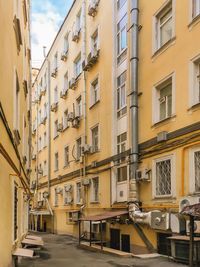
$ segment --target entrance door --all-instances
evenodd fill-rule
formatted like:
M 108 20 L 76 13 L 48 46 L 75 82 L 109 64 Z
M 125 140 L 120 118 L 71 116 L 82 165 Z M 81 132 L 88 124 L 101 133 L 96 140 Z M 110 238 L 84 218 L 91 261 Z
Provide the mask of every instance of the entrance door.
M 126 252 L 130 252 L 130 237 L 131 236 L 122 234 L 121 237 L 122 251 Z
M 110 248 L 111 248 L 115 249 L 120 250 L 120 230 L 118 229 L 110 229 Z

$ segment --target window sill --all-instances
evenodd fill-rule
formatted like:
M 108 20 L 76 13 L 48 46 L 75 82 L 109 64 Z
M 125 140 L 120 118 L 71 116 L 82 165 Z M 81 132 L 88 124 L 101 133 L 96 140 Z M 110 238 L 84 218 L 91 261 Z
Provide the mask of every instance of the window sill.
M 56 172 L 59 170 L 57 169 L 55 170 L 53 171 Z
M 154 196 L 153 199 L 154 201 L 159 202 L 161 200 L 168 203 L 168 202 L 172 203 L 174 198 L 175 200 L 176 198 L 174 196 L 170 195 L 163 195 L 159 196 Z
M 155 51 L 152 56 L 152 61 L 154 61 L 158 56 L 164 52 L 171 46 L 175 44 L 176 36 L 173 37 L 167 42 L 162 46 Z
M 91 201 L 90 204 L 100 204 L 100 202 L 98 201 Z
M 63 132 L 67 130 L 69 127 L 68 125 L 67 127 L 63 128 Z
M 160 126 L 164 125 L 172 121 L 174 121 L 174 119 L 176 116 L 177 115 L 172 115 L 172 116 L 157 122 L 152 125 L 151 128 L 156 128 Z
M 200 109 L 200 102 L 195 104 L 193 104 L 189 109 L 188 107 L 187 111 L 192 111 L 192 112 Z
M 192 21 L 188 24 L 188 28 L 190 32 L 194 26 L 200 22 L 200 15 L 199 13 L 196 17 L 192 18 Z
M 99 100 L 98 100 L 90 106 L 89 109 L 92 109 L 95 105 L 96 107 L 96 103 L 97 104 L 101 101 Z
M 70 168 L 70 164 L 66 165 L 64 165 L 63 168 L 64 169 Z
M 53 137 L 53 141 L 54 140 L 59 136 L 57 133 L 57 135 Z

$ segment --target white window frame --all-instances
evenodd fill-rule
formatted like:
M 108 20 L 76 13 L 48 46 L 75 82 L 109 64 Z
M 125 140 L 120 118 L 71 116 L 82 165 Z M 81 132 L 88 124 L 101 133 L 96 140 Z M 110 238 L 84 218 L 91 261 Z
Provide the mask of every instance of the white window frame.
M 100 48 L 100 27 L 98 26 L 97 28 L 93 33 L 90 38 L 90 51 L 93 51 L 94 49 L 99 50 Z M 97 38 L 97 42 L 95 42 L 96 36 Z
M 43 137 L 43 146 L 44 148 L 47 147 L 47 134 L 45 130 Z
M 199 65 L 200 66 L 200 54 L 198 54 L 198 55 L 191 59 L 189 63 L 189 108 L 190 108 L 195 105 L 200 103 L 200 87 L 199 89 L 200 81 L 200 76 L 198 79 L 197 76 L 199 73 L 200 75 L 200 68 L 199 66 L 199 71 L 197 69 L 198 68 L 197 65 Z M 199 82 L 198 80 L 199 78 Z
M 99 203 L 100 193 L 100 180 L 98 176 L 96 177 L 91 178 L 91 187 L 90 202 L 93 203 Z M 98 191 L 97 195 L 98 193 L 97 199 L 95 195 L 94 183 L 94 179 L 98 179 Z
M 64 111 L 63 118 L 63 128 L 64 130 L 68 128 L 69 126 L 69 122 L 67 118 L 67 116 L 69 113 L 68 108 Z
M 54 207 L 57 207 L 58 205 L 58 199 L 57 188 L 56 187 L 52 190 L 54 190 L 54 194 L 53 203 Z
M 75 24 L 75 31 L 76 29 L 79 33 L 81 31 L 82 23 L 82 16 L 81 18 L 82 14 L 82 9 L 80 9 L 76 15 Z
M 76 159 L 77 161 L 80 160 L 81 154 L 82 154 L 81 150 L 82 142 L 82 137 L 80 137 L 76 139 L 76 144 L 75 142 L 76 146 L 75 144 L 76 150 Z M 78 145 L 78 141 L 81 140 L 80 146 Z M 80 156 L 79 154 L 80 151 Z
M 46 176 L 47 174 L 47 162 L 48 161 L 44 160 L 43 167 L 43 176 Z
M 68 167 L 69 165 L 69 145 L 66 145 L 64 148 L 64 167 Z M 66 159 L 66 150 L 68 147 L 68 162 Z
M 166 155 L 162 157 L 156 158 L 153 159 L 152 164 L 152 195 L 154 199 L 159 198 L 174 198 L 176 195 L 176 176 L 175 159 L 175 155 L 173 152 L 172 154 Z M 162 162 L 163 161 L 167 161 L 165 160 L 170 160 L 171 162 L 171 194 L 165 195 L 156 195 L 156 184 L 157 180 L 156 173 L 156 163 Z
M 56 52 L 53 59 L 53 71 L 56 71 L 58 68 L 58 52 Z
M 97 103 L 100 99 L 100 75 L 98 74 L 96 78 L 91 82 L 90 87 L 91 96 L 90 101 L 90 107 L 91 107 Z M 98 86 L 96 89 L 94 85 L 95 85 L 98 84 Z
M 117 99 L 117 108 L 116 106 L 117 110 L 117 118 L 121 118 L 123 116 L 127 114 L 127 70 L 126 70 L 120 74 L 117 78 L 117 95 L 116 93 Z M 125 103 L 122 107 L 121 102 L 122 98 L 122 94 L 121 94 L 123 86 L 125 89 Z M 126 75 L 126 79 L 122 84 L 118 86 L 118 80 L 120 77 L 121 76 L 125 74 Z M 118 107 L 118 100 L 120 104 L 120 107 Z M 119 101 L 118 98 L 118 90 L 119 92 Z
M 81 204 L 81 181 L 77 181 L 76 184 L 76 205 L 77 205 Z M 78 187 L 78 183 L 80 186 L 80 187 Z M 80 190 L 80 191 L 78 190 L 79 188 Z
M 81 117 L 82 115 L 82 96 L 80 95 L 76 98 L 75 105 L 75 112 L 76 116 L 77 116 Z
M 58 88 L 57 85 L 54 89 L 54 103 L 58 103 Z
M 175 116 L 175 72 L 173 72 L 161 80 L 153 86 L 152 93 L 152 121 L 153 125 L 159 122 L 161 122 L 165 120 L 174 116 Z M 164 86 L 171 82 L 172 86 L 172 104 L 171 102 L 172 107 L 171 116 L 166 118 L 162 120 L 160 120 L 160 91 L 163 87 L 164 88 Z
M 200 15 L 200 1 L 198 0 L 190 0 L 190 6 L 191 4 L 190 11 L 191 9 L 190 14 L 191 12 L 190 17 L 190 22 L 194 19 Z
M 100 128 L 99 124 L 97 124 L 91 128 L 91 146 L 94 146 L 94 139 L 93 132 L 95 128 L 98 128 L 98 144 L 96 149 L 95 147 L 94 153 L 98 152 L 100 149 Z
M 196 191 L 195 188 L 195 167 L 194 154 L 195 152 L 199 152 L 200 150 L 200 145 L 198 145 L 191 147 L 189 150 L 189 171 L 188 175 L 189 179 L 189 193 L 191 194 L 195 194 L 200 193 L 200 191 Z
M 64 37 L 63 40 L 63 50 L 66 54 L 69 50 L 69 32 L 67 32 Z
M 128 17 L 127 13 L 118 21 L 117 26 L 117 57 L 120 57 L 127 48 L 128 43 L 126 42 L 128 42 L 127 29 Z M 126 37 L 126 41 L 125 39 L 126 44 L 124 48 L 122 50 L 121 48 L 121 41 L 122 33 L 125 29 Z M 120 29 L 118 31 L 118 24 L 124 19 L 125 19 L 126 16 L 126 22 L 124 26 Z M 118 44 L 118 36 L 119 36 L 120 42 L 120 44 Z M 119 52 L 118 49 L 118 45 L 120 46 Z
M 42 140 L 41 135 L 38 139 L 38 147 L 39 153 L 42 149 Z
M 54 153 L 54 170 L 55 172 L 59 170 L 59 155 L 58 151 Z
M 55 139 L 58 135 L 57 127 L 58 125 L 58 120 L 57 118 L 54 122 L 54 137 Z
M 82 72 L 82 65 L 81 58 L 81 54 L 80 52 L 74 61 L 74 77 L 77 78 Z
M 69 88 L 69 78 L 68 71 L 64 74 L 63 81 L 63 88 L 66 92 Z
M 175 20 L 176 4 L 176 0 L 167 0 L 153 16 L 152 21 L 152 52 L 153 54 L 158 50 L 163 47 L 171 40 L 174 39 L 175 35 Z M 172 9 L 172 35 L 170 39 L 166 43 L 161 46 L 160 41 L 160 32 L 159 21 L 162 16 L 169 8 L 169 5 Z

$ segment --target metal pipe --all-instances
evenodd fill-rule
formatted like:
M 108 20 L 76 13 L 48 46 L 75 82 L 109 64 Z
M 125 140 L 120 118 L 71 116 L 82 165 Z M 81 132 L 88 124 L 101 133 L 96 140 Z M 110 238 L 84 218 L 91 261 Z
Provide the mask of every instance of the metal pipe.
M 47 172 L 48 180 L 48 198 L 50 195 L 50 183 L 51 169 L 50 171 L 51 159 L 50 155 L 51 153 L 51 137 L 50 114 L 51 114 L 50 111 L 50 65 L 49 60 L 50 59 L 46 58 L 47 64 L 47 92 L 48 102 L 47 107 L 48 105 L 47 112 L 48 127 L 47 131 L 48 141 L 48 174 Z
M 130 167 L 130 185 L 129 196 L 130 202 L 133 201 L 137 201 L 136 179 L 136 171 L 138 163 L 138 59 L 138 12 L 139 14 L 138 5 L 138 0 L 131 0 L 131 25 L 130 29 L 131 35 L 131 44 L 130 67 L 130 85 L 131 83 L 130 98 L 131 132 L 131 153 L 130 160 L 131 158 Z M 131 186 L 135 183 L 134 187 Z M 134 183 L 133 182 L 134 179 Z

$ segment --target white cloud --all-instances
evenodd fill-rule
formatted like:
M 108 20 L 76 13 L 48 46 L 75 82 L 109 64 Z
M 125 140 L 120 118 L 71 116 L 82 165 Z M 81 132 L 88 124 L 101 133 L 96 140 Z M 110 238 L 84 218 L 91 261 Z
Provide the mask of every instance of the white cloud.
M 32 63 L 33 67 L 40 67 L 44 59 L 43 54 L 43 46 L 46 46 L 46 53 L 47 53 L 58 31 L 59 27 L 58 25 L 59 25 L 63 18 L 59 15 L 61 14 L 55 12 L 55 10 L 54 6 L 50 3 L 46 1 L 46 3 L 44 3 L 42 12 L 42 14 L 40 10 L 32 14 L 32 24 L 31 28 L 32 44 Z

